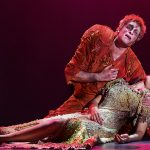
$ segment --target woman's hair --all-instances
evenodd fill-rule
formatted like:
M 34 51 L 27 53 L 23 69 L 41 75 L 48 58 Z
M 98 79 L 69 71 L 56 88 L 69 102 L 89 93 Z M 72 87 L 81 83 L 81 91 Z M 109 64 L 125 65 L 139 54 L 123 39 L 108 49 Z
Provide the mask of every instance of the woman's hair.
M 144 21 L 140 16 L 133 14 L 129 14 L 131 15 L 126 15 L 121 21 L 120 19 L 119 25 L 116 31 L 120 32 L 119 31 L 124 27 L 124 25 L 128 24 L 128 22 L 133 21 L 138 23 L 141 28 L 141 31 L 137 40 L 139 41 L 141 38 L 142 40 L 142 38 L 146 32 L 146 26 Z

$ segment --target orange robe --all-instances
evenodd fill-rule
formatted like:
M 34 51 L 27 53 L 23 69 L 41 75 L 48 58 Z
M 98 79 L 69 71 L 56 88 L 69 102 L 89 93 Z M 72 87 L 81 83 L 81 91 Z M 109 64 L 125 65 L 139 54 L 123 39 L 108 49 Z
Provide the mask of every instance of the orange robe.
M 68 84 L 73 84 L 75 89 L 73 95 L 61 105 L 58 109 L 49 111 L 48 117 L 60 114 L 65 114 L 77 112 L 81 111 L 84 106 L 91 100 L 95 97 L 97 93 L 106 83 L 107 82 L 91 82 L 87 83 L 75 82 L 74 79 L 75 74 L 76 74 L 80 71 L 90 72 L 93 73 L 97 73 L 101 72 L 104 68 L 112 64 L 113 69 L 114 68 L 118 68 L 119 72 L 117 78 L 123 78 L 127 81 L 129 82 L 133 82 L 137 80 L 144 80 L 146 76 L 141 64 L 137 57 L 131 49 L 132 48 L 127 48 L 125 52 L 116 60 L 115 61 L 112 59 L 110 46 L 111 46 L 115 36 L 115 32 L 108 27 L 107 26 L 99 25 L 94 25 L 86 31 L 83 35 L 81 39 L 81 42 L 76 51 L 75 54 L 67 65 L 65 69 L 65 73 L 66 79 Z

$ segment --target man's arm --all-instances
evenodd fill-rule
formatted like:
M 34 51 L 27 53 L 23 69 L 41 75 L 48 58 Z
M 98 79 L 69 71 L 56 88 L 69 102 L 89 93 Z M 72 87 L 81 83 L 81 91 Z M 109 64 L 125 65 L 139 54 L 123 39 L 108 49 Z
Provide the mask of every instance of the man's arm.
M 108 41 L 106 42 L 110 42 L 110 39 L 112 39 L 114 32 L 109 28 L 105 26 L 101 25 L 95 25 L 93 26 L 87 30 L 86 30 L 81 39 L 81 41 L 74 55 L 70 61 L 66 66 L 65 71 L 65 76 L 68 84 L 78 82 L 92 82 L 103 81 L 107 81 L 111 80 L 115 78 L 115 74 L 113 74 L 113 77 L 111 76 L 112 72 L 117 71 L 112 68 L 111 67 L 105 70 L 104 72 L 98 73 L 100 72 L 93 73 L 88 71 L 89 66 L 92 62 L 90 61 L 93 60 L 93 53 L 97 48 L 100 52 L 102 46 L 104 43 L 104 39 Z M 112 69 L 113 70 L 109 70 L 110 69 L 111 68 Z
M 78 72 L 73 79 L 73 81 L 80 82 L 90 82 L 105 81 L 109 81 L 113 80 L 117 78 L 118 70 L 119 69 L 112 68 L 111 69 L 112 65 L 109 66 L 107 66 L 102 72 L 98 73 L 90 73 L 83 71 Z

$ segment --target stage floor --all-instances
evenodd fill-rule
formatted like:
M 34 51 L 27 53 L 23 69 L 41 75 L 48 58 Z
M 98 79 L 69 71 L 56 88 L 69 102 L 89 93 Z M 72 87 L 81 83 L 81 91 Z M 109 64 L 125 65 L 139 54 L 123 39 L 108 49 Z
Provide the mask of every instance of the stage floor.
M 124 144 L 110 143 L 104 144 L 99 146 L 95 146 L 91 149 L 94 150 L 150 150 L 150 140 L 148 141 L 147 139 L 146 141 L 142 141 L 129 143 Z
M 142 141 L 129 143 L 123 144 L 118 144 L 114 142 L 110 143 L 108 143 L 100 145 L 95 146 L 92 148 L 90 149 L 93 150 L 150 150 L 150 140 L 144 140 Z M 0 150 L 11 149 L 15 149 L 22 150 L 29 149 L 27 150 L 32 149 L 49 149 L 48 147 L 42 148 L 44 147 L 32 147 L 25 144 L 21 145 L 23 144 L 20 145 L 19 143 L 17 144 L 16 145 L 16 146 L 12 148 L 13 147 L 10 147 L 11 144 L 6 145 L 4 146 L 0 146 Z M 73 149 L 68 149 L 71 150 Z M 78 150 L 80 149 L 75 149 Z

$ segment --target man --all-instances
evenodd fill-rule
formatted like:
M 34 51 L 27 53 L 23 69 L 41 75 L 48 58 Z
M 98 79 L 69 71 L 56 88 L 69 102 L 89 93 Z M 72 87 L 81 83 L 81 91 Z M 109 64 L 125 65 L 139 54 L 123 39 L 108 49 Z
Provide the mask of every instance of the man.
M 113 80 L 117 78 L 123 78 L 130 83 L 136 82 L 144 80 L 146 76 L 140 62 L 130 47 L 137 41 L 141 40 L 146 31 L 146 27 L 142 18 L 136 15 L 132 14 L 124 17 L 120 22 L 119 26 L 115 33 L 113 30 L 106 26 L 96 24 L 87 30 L 83 35 L 81 39 L 81 42 L 76 51 L 75 54 L 67 65 L 65 69 L 66 80 L 68 84 L 73 84 L 74 88 L 74 92 L 72 96 L 59 107 L 58 109 L 49 111 L 48 117 L 61 114 L 65 114 L 77 112 L 82 110 L 87 103 L 94 98 L 100 89 L 109 81 Z M 90 109 L 91 107 L 91 114 L 93 114 L 92 120 L 97 120 L 97 122 L 101 122 L 96 112 L 97 104 L 96 102 L 91 104 Z

